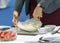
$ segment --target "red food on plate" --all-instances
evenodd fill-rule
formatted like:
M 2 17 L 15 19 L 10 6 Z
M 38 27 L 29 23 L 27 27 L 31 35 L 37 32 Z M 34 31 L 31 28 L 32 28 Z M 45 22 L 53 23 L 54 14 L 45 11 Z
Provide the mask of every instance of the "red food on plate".
M 16 33 L 13 31 L 8 31 L 6 32 L 0 32 L 0 38 L 5 40 L 6 39 L 11 39 L 16 36 Z

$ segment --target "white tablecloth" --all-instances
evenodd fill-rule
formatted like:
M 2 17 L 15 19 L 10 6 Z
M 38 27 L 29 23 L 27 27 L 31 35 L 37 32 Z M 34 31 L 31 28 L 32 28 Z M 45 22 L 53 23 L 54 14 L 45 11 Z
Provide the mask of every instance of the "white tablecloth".
M 29 41 L 38 41 L 38 40 L 35 36 L 31 36 L 23 35 L 17 35 L 17 36 L 16 40 L 12 41 L 0 42 L 1 43 L 25 43 Z
M 0 42 L 1 43 L 24 43 L 31 42 L 35 42 L 39 41 L 39 38 L 44 37 L 42 38 L 48 40 L 46 39 L 51 40 L 53 40 L 51 39 L 58 41 L 60 41 L 60 34 L 55 34 L 53 35 L 49 33 L 48 34 L 40 35 L 33 36 L 23 35 L 17 35 L 17 36 L 16 40 L 12 41 L 10 41 Z

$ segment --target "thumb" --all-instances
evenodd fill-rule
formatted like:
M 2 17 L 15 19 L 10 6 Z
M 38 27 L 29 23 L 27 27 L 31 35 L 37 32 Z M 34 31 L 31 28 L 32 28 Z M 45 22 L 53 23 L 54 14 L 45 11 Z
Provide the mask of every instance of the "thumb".
M 42 18 L 44 16 L 41 15 L 40 17 Z
M 41 12 L 39 16 L 42 18 L 43 16 Z

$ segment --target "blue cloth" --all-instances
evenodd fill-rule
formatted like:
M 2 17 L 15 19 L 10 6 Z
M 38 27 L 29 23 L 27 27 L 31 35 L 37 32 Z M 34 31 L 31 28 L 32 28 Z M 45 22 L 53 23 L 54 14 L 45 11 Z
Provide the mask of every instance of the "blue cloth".
M 14 8 L 15 0 L 11 0 L 8 5 L 8 7 L 4 9 L 0 9 L 0 25 L 4 25 L 13 26 L 13 25 L 12 21 Z M 25 5 L 22 10 L 21 15 L 19 18 L 20 21 L 26 21 L 24 20 L 29 19 L 29 14 L 27 17 L 25 14 Z

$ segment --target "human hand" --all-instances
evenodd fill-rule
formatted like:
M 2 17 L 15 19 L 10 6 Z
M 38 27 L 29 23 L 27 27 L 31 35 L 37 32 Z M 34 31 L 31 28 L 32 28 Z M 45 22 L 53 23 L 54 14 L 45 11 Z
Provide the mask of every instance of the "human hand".
M 42 8 L 39 6 L 37 6 L 34 11 L 33 14 L 33 18 L 36 20 L 40 20 L 40 19 L 42 16 Z
M 18 28 L 17 24 L 18 20 L 18 12 L 16 11 L 13 12 L 13 17 L 12 21 L 16 29 L 17 28 Z

